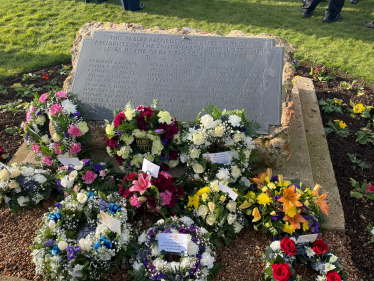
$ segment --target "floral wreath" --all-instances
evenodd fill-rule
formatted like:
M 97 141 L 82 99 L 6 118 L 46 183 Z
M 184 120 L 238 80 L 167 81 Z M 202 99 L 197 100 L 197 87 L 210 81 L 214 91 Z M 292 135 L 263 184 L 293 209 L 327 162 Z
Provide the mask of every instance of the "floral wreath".
M 179 133 L 180 129 L 177 121 L 170 116 L 169 112 L 156 109 L 158 101 L 155 99 L 150 107 L 146 107 L 142 105 L 138 106 L 135 110 L 129 102 L 123 111 L 119 112 L 114 112 L 114 121 L 111 123 L 106 120 L 106 137 L 107 151 L 110 156 L 114 156 L 119 163 L 122 171 L 137 170 L 140 168 L 144 158 L 161 166 L 162 171 L 167 169 L 176 167 L 179 163 L 179 152 L 178 145 L 181 142 Z
M 263 254 L 263 258 L 266 263 L 266 268 L 263 274 L 263 280 L 292 281 L 300 280 L 299 277 L 291 276 L 295 272 L 293 268 L 297 260 L 299 260 L 305 264 L 310 264 L 313 270 L 318 271 L 317 281 L 337 281 L 346 280 L 347 273 L 343 271 L 343 267 L 339 262 L 339 258 L 334 255 L 328 248 L 328 245 L 321 239 L 316 240 L 313 242 L 299 243 L 295 244 L 296 240 L 293 236 L 292 238 L 284 237 L 282 241 L 274 240 L 266 250 L 266 254 Z
M 324 223 L 328 214 L 328 207 L 326 199 L 326 193 L 320 195 L 318 190 L 322 187 L 318 184 L 312 189 L 305 186 L 297 179 L 289 181 L 284 180 L 283 175 L 272 176 L 272 170 L 268 169 L 254 178 L 250 178 L 252 183 L 251 188 L 252 190 L 240 198 L 245 201 L 238 207 L 246 211 L 246 214 L 251 217 L 251 220 L 255 229 L 262 229 L 263 232 L 270 232 L 274 236 L 279 235 L 283 237 L 286 233 L 291 234 L 297 233 L 300 234 L 312 232 L 313 233 L 318 233 L 320 224 Z
M 207 114 L 197 117 L 195 123 L 190 124 L 189 128 L 185 131 L 182 137 L 183 145 L 181 157 L 181 162 L 187 162 L 187 172 L 194 177 L 195 180 L 200 180 L 207 182 L 216 180 L 227 185 L 231 183 L 237 184 L 247 177 L 249 172 L 249 163 L 254 160 L 252 153 L 253 147 L 252 138 L 257 135 L 255 131 L 258 127 L 256 123 L 246 121 L 245 110 L 219 111 L 214 105 L 202 110 Z M 229 163 L 221 164 L 211 162 L 209 153 L 213 151 L 220 152 L 228 151 L 228 157 Z
M 149 175 L 144 173 L 132 173 L 124 177 L 118 193 L 126 198 L 131 206 L 136 210 L 140 208 L 147 210 L 158 212 L 165 216 L 171 213 L 173 215 L 176 213 L 180 213 L 183 202 L 179 205 L 177 200 L 183 201 L 185 194 L 182 185 L 175 185 L 175 179 L 168 173 L 163 171 L 158 174 L 158 178 L 153 178 Z
M 80 191 L 89 189 L 95 191 L 100 191 L 106 193 L 119 190 L 116 187 L 112 166 L 110 163 L 102 162 L 98 160 L 82 159 L 81 162 L 82 165 L 73 167 L 69 166 L 61 166 L 58 170 L 55 176 L 56 182 L 58 187 L 58 191 L 63 192 L 65 196 L 69 195 L 73 193 Z
M 67 154 L 77 155 L 89 141 L 90 137 L 88 133 L 89 129 L 87 124 L 82 116 L 83 107 L 74 93 L 58 92 L 43 93 L 40 97 L 36 94 L 34 99 L 30 104 L 30 108 L 26 115 L 26 122 L 23 123 L 24 137 L 28 144 L 37 155 L 36 160 L 41 160 L 49 166 L 58 164 L 57 156 Z M 54 132 L 50 137 L 49 126 L 46 116 L 51 120 Z
M 204 226 L 207 230 L 216 234 L 215 237 L 219 238 L 223 238 L 226 244 L 229 244 L 232 238 L 243 229 L 244 226 L 248 226 L 248 222 L 243 212 L 237 204 L 237 202 L 231 199 L 229 193 L 219 190 L 217 182 L 212 182 L 211 187 L 207 186 L 197 190 L 193 196 L 189 196 L 189 200 L 186 208 L 191 212 L 194 219 L 198 225 Z M 213 243 L 218 246 L 222 245 L 214 238 Z
M 55 184 L 52 176 L 49 170 L 45 170 L 40 166 L 33 166 L 25 164 L 12 164 L 9 168 L 0 162 L 0 204 L 3 202 L 9 208 L 11 212 L 17 212 L 22 208 L 38 204 L 41 200 L 49 198 L 52 191 L 55 187 Z
M 127 222 L 126 202 L 116 194 L 105 197 L 92 191 L 88 191 L 68 196 L 65 200 L 58 203 L 45 214 L 42 221 L 42 227 L 36 231 L 37 236 L 31 246 L 34 263 L 36 267 L 36 274 L 42 275 L 47 278 L 62 280 L 82 280 L 102 278 L 108 272 L 122 265 L 130 240 L 133 239 L 131 226 Z M 109 218 L 102 220 L 107 221 L 117 220 L 120 230 L 120 234 L 111 230 L 102 223 L 100 210 L 104 212 Z
M 217 265 L 213 267 L 215 260 L 215 254 L 212 250 L 212 246 L 210 242 L 210 235 L 206 229 L 196 226 L 191 218 L 185 217 L 180 218 L 176 217 L 171 217 L 165 220 L 161 219 L 138 237 L 138 243 L 135 250 L 135 258 L 131 265 L 132 269 L 128 274 L 135 280 L 206 280 L 217 269 Z M 175 233 L 188 234 L 188 242 L 187 253 L 182 252 L 181 257 L 179 262 L 168 262 L 165 258 L 166 253 L 163 249 L 160 253 L 158 249 L 158 233 Z

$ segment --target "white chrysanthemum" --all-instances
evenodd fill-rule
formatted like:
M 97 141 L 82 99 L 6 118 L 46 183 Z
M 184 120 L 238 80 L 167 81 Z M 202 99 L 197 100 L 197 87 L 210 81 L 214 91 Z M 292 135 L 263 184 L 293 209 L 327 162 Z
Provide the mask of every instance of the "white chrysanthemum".
M 156 256 L 160 254 L 160 252 L 157 245 L 153 247 L 152 246 L 151 253 L 153 256 Z
M 147 241 L 147 235 L 144 231 L 138 238 L 138 244 L 141 244 Z
M 180 265 L 180 263 L 178 262 L 174 262 L 174 261 L 169 264 L 170 269 L 174 271 L 175 272 L 179 271 Z
M 276 251 L 280 249 L 280 241 L 276 240 L 277 241 L 273 241 L 270 245 L 270 248 L 274 251 Z
M 326 279 L 325 275 L 319 275 L 321 276 L 317 276 L 316 281 L 326 281 Z
M 204 127 L 205 129 L 209 129 L 213 128 L 215 123 L 214 124 L 214 120 L 213 117 L 207 114 L 201 117 L 201 123 Z
M 34 168 L 30 167 L 24 167 L 22 170 L 22 175 L 26 177 L 30 177 L 33 176 L 35 171 Z
M 137 271 L 138 271 L 143 264 L 136 261 L 133 263 L 133 269 Z
M 191 241 L 191 242 L 188 243 L 187 250 L 188 255 L 195 256 L 197 253 L 198 255 L 199 247 L 196 243 L 195 243 Z
M 167 263 L 168 262 L 158 258 L 153 261 L 153 265 L 154 265 L 157 271 L 158 271 L 162 270 L 166 265 Z
M 229 120 L 228 118 L 228 122 L 233 126 L 236 127 L 240 126 L 241 119 L 242 118 L 236 115 L 230 115 Z
M 308 247 L 305 247 L 305 250 L 308 257 L 309 258 L 313 257 L 315 254 L 312 248 Z
M 178 220 L 180 221 L 188 226 L 188 227 L 192 225 L 193 223 L 194 225 L 194 221 L 190 218 L 186 216 L 182 217 Z
M 76 106 L 77 108 L 77 106 L 73 104 L 70 100 L 66 99 L 61 102 L 62 108 L 63 106 L 63 111 L 67 114 L 75 114 L 77 111 Z
M 30 199 L 29 198 L 24 196 L 21 196 L 17 198 L 17 200 L 18 204 L 22 207 L 26 206 L 26 203 L 30 202 Z
M 32 198 L 33 202 L 34 200 L 37 205 L 42 199 L 43 201 L 44 197 L 44 196 L 38 193 L 36 193 L 34 198 Z
M 201 265 L 205 266 L 209 269 L 211 269 L 213 267 L 215 259 L 214 256 L 213 256 L 209 253 L 208 252 L 204 252 L 202 255 L 201 261 Z
M 217 174 L 216 175 L 219 180 L 224 180 L 228 179 L 230 174 L 228 169 L 224 168 L 220 168 Z
M 188 257 L 184 257 L 181 262 L 180 265 L 181 268 L 190 268 L 191 266 L 191 262 L 192 260 Z
M 335 269 L 337 267 L 331 263 L 326 263 L 325 265 L 325 269 L 324 270 L 326 273 Z
M 47 180 L 47 179 L 44 175 L 38 174 L 36 174 L 33 178 L 34 180 L 41 184 L 45 183 Z

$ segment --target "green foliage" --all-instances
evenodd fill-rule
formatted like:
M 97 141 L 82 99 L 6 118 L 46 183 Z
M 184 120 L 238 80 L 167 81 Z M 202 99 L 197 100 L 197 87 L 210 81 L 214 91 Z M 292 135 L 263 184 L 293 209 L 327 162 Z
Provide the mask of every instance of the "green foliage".
M 373 230 L 374 228 L 370 223 L 367 227 L 367 229 L 372 236 L 371 237 L 370 242 L 373 243 L 374 243 L 374 230 Z
M 23 86 L 15 88 L 15 90 L 19 96 L 24 97 L 32 97 L 36 94 L 35 93 L 39 92 L 43 90 L 44 89 L 40 87 L 36 88 L 34 84 L 32 84 L 28 87 L 23 87 Z
M 22 130 L 18 127 L 8 127 L 10 128 L 6 128 L 5 130 L 8 134 L 12 134 L 13 135 L 18 133 L 22 133 Z
M 366 127 L 365 128 L 361 128 L 356 134 L 357 137 L 356 140 L 359 144 L 363 144 L 364 145 L 368 143 L 372 143 L 374 146 L 374 133 L 371 132 L 370 127 L 371 123 L 368 123 Z
M 356 154 L 353 154 L 347 153 L 347 155 L 351 161 L 353 165 L 352 166 L 353 170 L 357 169 L 355 168 L 360 166 L 361 170 L 366 169 L 370 168 L 369 167 L 366 162 L 364 162 L 358 159 L 357 158 Z
M 22 82 L 23 81 L 34 80 L 41 77 L 39 76 L 41 75 L 37 75 L 35 74 L 30 73 L 28 74 L 23 74 Z
M 331 122 L 331 120 L 329 120 L 324 129 L 326 134 L 333 133 L 334 133 L 342 137 L 347 137 L 349 130 L 349 129 L 343 121 L 338 120 L 334 120 L 334 123 Z
M 297 60 L 293 60 L 292 63 L 292 65 L 296 68 L 300 67 L 301 66 L 299 62 Z
M 0 85 L 0 95 L 7 95 L 8 93 L 7 89 L 4 85 Z
M 29 104 L 20 99 L 20 100 L 17 101 L 13 103 L 9 103 L 4 105 L 0 105 L 0 112 L 2 113 L 10 111 L 15 114 L 23 112 L 26 112 L 29 105 Z
M 340 87 L 342 87 L 348 90 L 352 90 L 353 91 L 358 92 L 359 96 L 360 94 L 364 89 L 364 85 L 360 85 L 360 86 L 356 83 L 358 82 L 357 80 L 353 80 L 351 85 L 347 82 L 343 81 L 340 82 Z
M 371 183 L 367 183 L 367 182 L 366 178 L 361 185 L 353 179 L 351 177 L 350 182 L 351 180 L 351 184 L 354 189 L 354 190 L 350 192 L 351 197 L 354 197 L 359 199 L 365 197 L 371 200 L 374 200 L 374 192 L 370 189 L 373 189 L 373 187 Z
M 61 64 L 62 68 L 58 70 L 58 73 L 62 75 L 68 75 L 72 70 L 72 66 L 70 65 L 66 65 L 62 64 L 62 66 Z
M 326 113 L 330 113 L 335 111 L 335 112 L 343 114 L 341 105 L 343 101 L 344 100 L 333 98 L 335 99 L 331 99 L 327 98 L 329 99 L 318 101 L 319 105 L 320 105 L 322 110 Z
M 350 106 L 353 108 L 347 108 L 348 111 L 352 113 L 351 115 L 352 117 L 356 117 L 356 115 L 359 115 L 364 118 L 369 118 L 371 117 L 370 112 L 372 108 L 372 106 L 365 106 L 362 104 L 356 104 L 351 101 L 350 102 Z
M 314 69 L 312 67 L 310 74 L 312 77 L 312 78 L 314 81 L 318 81 L 326 83 L 332 80 L 335 80 L 334 73 L 331 73 L 328 69 L 327 67 L 323 66 L 322 67 L 318 67 Z
M 52 81 L 51 79 L 49 85 L 45 85 L 43 88 L 46 90 L 44 91 L 50 91 L 57 92 L 61 90 L 62 89 L 60 84 L 56 79 L 52 79 Z

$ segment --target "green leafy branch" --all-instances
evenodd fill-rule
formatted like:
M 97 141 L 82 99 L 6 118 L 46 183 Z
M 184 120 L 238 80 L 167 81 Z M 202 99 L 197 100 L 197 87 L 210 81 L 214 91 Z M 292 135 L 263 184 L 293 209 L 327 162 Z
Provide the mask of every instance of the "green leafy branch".
M 324 129 L 326 134 L 334 133 L 342 137 L 344 137 L 346 138 L 349 132 L 349 129 L 343 121 L 339 120 L 334 120 L 334 123 L 331 122 L 331 120 L 329 120 Z
M 335 99 L 331 99 L 327 98 L 329 99 L 318 101 L 319 105 L 320 105 L 322 110 L 326 113 L 337 112 L 343 114 L 341 105 L 343 101 L 344 100 L 333 98 Z
M 366 169 L 370 168 L 369 167 L 366 162 L 364 162 L 358 159 L 357 158 L 356 154 L 353 154 L 347 153 L 347 155 L 351 161 L 353 165 L 352 166 L 353 170 L 354 170 L 358 167 L 362 168 L 361 169 L 361 170 Z
M 363 144 L 364 145 L 368 143 L 368 142 L 373 144 L 374 146 L 374 133 L 371 132 L 370 127 L 371 123 L 368 123 L 366 127 L 365 128 L 361 128 L 356 134 L 357 137 L 356 140 L 359 144 Z
M 354 197 L 360 199 L 364 197 L 365 197 L 371 200 L 374 200 L 374 192 L 369 188 L 372 188 L 372 184 L 369 182 L 368 184 L 366 178 L 361 185 L 353 179 L 351 177 L 350 182 L 351 180 L 351 184 L 354 189 L 354 190 L 350 192 L 351 197 Z

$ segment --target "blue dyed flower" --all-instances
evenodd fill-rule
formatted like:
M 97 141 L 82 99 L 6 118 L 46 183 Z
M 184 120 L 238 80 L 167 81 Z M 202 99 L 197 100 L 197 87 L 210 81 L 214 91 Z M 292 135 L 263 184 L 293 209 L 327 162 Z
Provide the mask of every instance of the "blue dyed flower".
M 112 249 L 112 243 L 104 237 L 106 236 L 104 235 L 103 235 L 98 242 L 95 243 L 93 247 L 95 249 L 97 249 L 103 246 L 108 249 Z
M 58 220 L 61 219 L 61 213 L 59 212 L 55 212 L 57 213 L 51 213 L 48 218 L 51 220 L 53 220 L 57 223 Z
M 52 256 L 56 255 L 60 253 L 60 251 L 57 245 L 53 246 L 53 247 L 50 252 Z
M 143 259 L 143 264 L 147 269 L 147 267 L 149 263 L 148 259 L 144 258 L 146 259 Z
M 89 199 L 95 195 L 93 191 L 90 191 L 88 194 L 88 199 Z
M 115 215 L 117 211 L 120 212 L 121 210 L 121 208 L 117 207 L 119 206 L 114 203 L 110 203 L 110 206 L 108 212 L 114 215 Z

